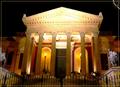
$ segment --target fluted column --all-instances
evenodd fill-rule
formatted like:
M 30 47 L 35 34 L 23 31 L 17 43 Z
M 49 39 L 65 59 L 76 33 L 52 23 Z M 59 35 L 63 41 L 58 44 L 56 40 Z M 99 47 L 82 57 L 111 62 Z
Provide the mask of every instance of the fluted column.
M 34 39 L 30 38 L 30 42 L 28 48 L 27 61 L 27 71 L 26 69 L 27 74 L 30 74 L 31 64 L 32 55 L 33 45 L 33 40 Z
M 101 67 L 100 58 L 99 50 L 98 39 L 98 32 L 94 32 L 93 34 L 92 41 L 93 45 L 92 43 L 93 49 L 93 68 L 94 72 L 99 72 Z
M 52 33 L 52 46 L 51 50 L 52 48 L 51 55 L 51 59 L 50 70 L 51 76 L 55 76 L 55 64 L 56 52 L 56 36 L 57 34 L 56 33 Z
M 35 39 L 33 37 L 32 41 L 33 39 L 32 43 L 32 47 L 31 56 L 31 63 L 32 63 L 33 60 L 34 62 L 35 52 Z M 33 72 L 34 65 L 31 64 L 31 70 L 29 71 L 32 72 Z
M 30 52 L 29 54 L 30 54 L 29 60 L 30 72 L 31 73 L 33 69 L 32 67 L 34 66 L 31 64 L 33 60 L 31 59 L 33 59 L 33 55 L 35 50 L 34 43 L 34 38 L 32 38 L 32 40 Z
M 42 72 L 41 67 L 41 60 L 42 48 L 43 37 L 44 33 L 39 33 L 39 39 L 37 52 L 36 64 L 35 68 L 35 72 L 38 74 L 40 74 Z
M 32 34 L 27 32 L 26 33 L 26 41 L 24 49 L 23 61 L 22 62 L 21 74 L 27 74 L 27 62 L 28 58 L 27 60 L 28 56 L 28 53 L 31 41 L 30 35 Z
M 84 74 L 86 73 L 86 64 L 85 51 L 85 33 L 84 32 L 80 32 L 81 42 L 80 46 L 81 44 L 81 73 Z
M 69 33 L 67 33 L 67 46 L 66 59 L 66 76 L 70 76 L 71 72 L 71 34 Z

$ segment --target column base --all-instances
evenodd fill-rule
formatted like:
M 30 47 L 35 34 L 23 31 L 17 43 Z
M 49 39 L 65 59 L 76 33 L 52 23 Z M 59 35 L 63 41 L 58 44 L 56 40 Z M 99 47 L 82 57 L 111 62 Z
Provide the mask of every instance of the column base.
M 27 75 L 27 73 L 25 72 L 21 72 L 21 75 Z
M 56 77 L 54 76 L 50 76 L 51 79 L 52 77 L 52 79 Z
M 70 79 L 72 77 L 70 76 L 66 76 L 65 79 Z

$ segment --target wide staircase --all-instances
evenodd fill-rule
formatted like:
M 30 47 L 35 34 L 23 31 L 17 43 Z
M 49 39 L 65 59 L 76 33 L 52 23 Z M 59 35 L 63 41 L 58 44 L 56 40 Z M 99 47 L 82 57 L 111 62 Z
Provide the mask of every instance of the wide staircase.
M 95 78 L 87 76 L 76 74 L 78 75 L 70 75 L 72 76 L 67 78 L 61 79 L 53 77 L 48 74 L 38 75 L 28 75 L 20 76 L 14 73 L 10 72 L 3 68 L 0 68 L 0 87 L 102 87 L 100 86 L 107 87 L 120 87 L 120 66 L 119 68 L 110 70 L 110 71 L 108 70 L 109 73 L 105 73 L 105 74 L 99 77 L 95 77 Z M 115 72 L 113 77 L 112 78 L 110 77 L 112 72 Z M 106 80 L 107 77 L 107 82 Z
M 20 76 L 14 73 L 10 72 L 7 70 L 1 67 L 0 68 L 0 87 L 3 87 L 1 86 L 6 87 L 12 87 L 12 85 L 20 85 L 22 82 L 22 76 Z

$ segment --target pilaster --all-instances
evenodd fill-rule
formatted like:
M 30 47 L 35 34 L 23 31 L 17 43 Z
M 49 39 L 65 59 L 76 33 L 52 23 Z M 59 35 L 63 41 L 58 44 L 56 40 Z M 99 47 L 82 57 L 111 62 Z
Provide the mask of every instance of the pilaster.
M 41 67 L 41 60 L 42 48 L 43 37 L 44 33 L 39 33 L 39 39 L 37 52 L 36 64 L 35 68 L 35 72 L 38 74 L 40 74 L 42 72 Z
M 84 74 L 86 73 L 86 63 L 85 50 L 85 33 L 84 32 L 80 32 L 81 42 L 80 47 L 81 45 L 81 73 Z
M 27 63 L 28 53 L 30 41 L 30 37 L 31 33 L 27 32 L 26 33 L 26 41 L 24 51 L 23 59 L 21 71 L 21 74 L 27 74 L 26 70 L 27 68 Z
M 52 46 L 51 50 L 52 48 L 51 55 L 51 64 L 50 68 L 51 76 L 55 76 L 55 62 L 56 58 L 55 60 L 56 56 L 56 36 L 57 34 L 56 33 L 52 33 Z
M 93 66 L 94 72 L 99 72 L 101 69 L 100 56 L 98 42 L 98 32 L 93 32 L 92 42 L 93 41 L 92 43 L 94 44 L 92 44 L 93 48 L 93 64 L 94 68 Z
M 66 76 L 70 76 L 71 72 L 71 34 L 69 33 L 67 33 L 67 46 L 66 59 Z

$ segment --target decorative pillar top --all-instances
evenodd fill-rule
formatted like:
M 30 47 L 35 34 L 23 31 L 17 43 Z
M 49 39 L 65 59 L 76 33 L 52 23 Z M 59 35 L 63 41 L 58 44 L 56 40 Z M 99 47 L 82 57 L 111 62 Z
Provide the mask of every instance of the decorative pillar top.
M 55 32 L 50 33 L 52 34 L 52 38 L 56 38 L 57 33 Z
M 57 35 L 57 32 L 51 32 L 52 35 Z
M 80 35 L 81 37 L 85 37 L 85 33 L 84 32 L 80 32 Z
M 69 36 L 72 34 L 70 32 L 66 32 L 66 35 Z
M 92 32 L 93 36 L 94 37 L 98 37 L 99 33 L 100 32 Z
M 29 32 L 25 32 L 26 36 L 29 37 L 31 36 L 31 33 Z

